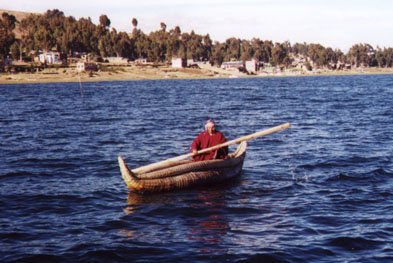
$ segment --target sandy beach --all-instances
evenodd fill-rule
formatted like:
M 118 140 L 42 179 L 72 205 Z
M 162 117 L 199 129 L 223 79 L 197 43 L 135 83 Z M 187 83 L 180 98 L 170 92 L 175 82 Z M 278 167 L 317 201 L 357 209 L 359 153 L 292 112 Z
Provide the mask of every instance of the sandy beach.
M 218 72 L 221 71 L 218 67 L 217 71 L 213 71 L 204 69 L 198 69 L 186 68 L 176 69 L 169 66 L 161 66 L 157 67 L 153 66 L 121 66 L 116 65 L 110 66 L 110 70 L 91 72 L 77 72 L 74 67 L 64 68 L 48 68 L 39 72 L 33 73 L 4 73 L 0 74 L 0 84 L 31 83 L 65 82 L 81 82 L 108 81 L 141 80 L 176 79 L 214 78 L 215 77 L 227 77 L 233 73 L 229 72 Z
M 74 67 L 64 68 L 48 68 L 42 71 L 34 73 L 0 73 L 0 84 L 44 83 L 57 82 L 84 82 L 107 81 L 146 80 L 181 79 L 200 79 L 223 78 L 239 78 L 262 77 L 277 77 L 296 76 L 341 75 L 387 74 L 393 74 L 393 68 L 368 68 L 356 69 L 345 71 L 320 70 L 312 71 L 295 71 L 287 70 L 282 72 L 274 73 L 261 72 L 254 75 L 249 75 L 233 70 L 226 70 L 211 66 L 207 64 L 199 68 L 173 68 L 169 66 L 134 66 L 136 65 L 121 66 L 117 65 L 109 66 L 111 70 L 99 71 L 91 73 L 85 72 L 77 72 Z

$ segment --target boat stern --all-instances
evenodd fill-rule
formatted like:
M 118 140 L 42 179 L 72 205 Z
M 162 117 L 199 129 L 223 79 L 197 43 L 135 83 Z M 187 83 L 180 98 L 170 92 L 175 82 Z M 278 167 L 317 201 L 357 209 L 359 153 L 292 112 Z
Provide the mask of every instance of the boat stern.
M 123 179 L 127 186 L 130 190 L 137 190 L 141 188 L 141 186 L 136 177 L 131 171 L 126 164 L 122 156 L 118 156 L 118 160 L 120 169 L 122 176 Z

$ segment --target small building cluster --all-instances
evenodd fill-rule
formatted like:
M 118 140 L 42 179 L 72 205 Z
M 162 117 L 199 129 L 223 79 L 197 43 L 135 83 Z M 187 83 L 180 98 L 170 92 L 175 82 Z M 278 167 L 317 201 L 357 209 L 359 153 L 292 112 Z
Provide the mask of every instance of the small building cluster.
M 260 63 L 259 63 L 254 59 L 246 61 L 235 61 L 223 62 L 221 66 L 222 69 L 231 70 L 235 69 L 241 72 L 249 73 L 250 74 L 254 74 L 260 69 L 261 65 Z
M 223 62 L 220 67 L 223 69 L 228 70 L 235 70 L 246 73 L 251 74 L 256 74 L 259 69 L 263 66 L 263 64 L 258 62 L 254 59 L 247 61 L 231 61 Z M 205 61 L 197 62 L 191 59 L 185 60 L 187 59 L 178 58 L 174 57 L 173 59 L 172 57 L 171 63 L 173 68 L 178 68 L 193 67 L 198 68 L 202 67 L 202 64 L 209 63 Z

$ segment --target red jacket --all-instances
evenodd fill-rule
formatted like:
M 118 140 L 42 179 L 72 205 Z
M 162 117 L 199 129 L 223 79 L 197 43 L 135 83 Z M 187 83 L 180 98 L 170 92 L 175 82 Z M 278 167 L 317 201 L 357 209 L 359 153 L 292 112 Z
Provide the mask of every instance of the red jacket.
M 207 131 L 203 131 L 196 137 L 192 143 L 190 149 L 190 153 L 194 150 L 198 151 L 207 148 L 221 144 L 227 141 L 225 137 L 222 133 L 218 131 L 214 131 L 214 132 L 211 136 Z M 228 147 L 224 147 L 210 152 L 207 152 L 193 157 L 194 161 L 199 161 L 217 159 L 225 159 L 228 153 Z

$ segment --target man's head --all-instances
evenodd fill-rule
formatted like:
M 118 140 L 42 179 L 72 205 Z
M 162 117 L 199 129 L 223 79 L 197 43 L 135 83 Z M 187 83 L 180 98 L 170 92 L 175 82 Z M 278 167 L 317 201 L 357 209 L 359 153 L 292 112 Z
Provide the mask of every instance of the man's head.
M 208 119 L 205 124 L 205 130 L 209 132 L 210 134 L 214 132 L 215 130 L 215 124 L 214 120 L 210 119 Z

